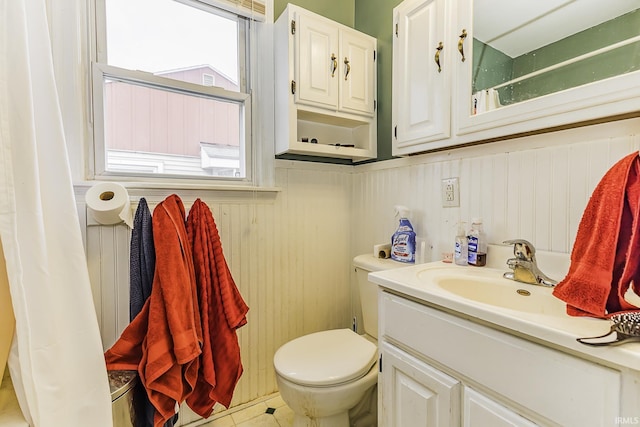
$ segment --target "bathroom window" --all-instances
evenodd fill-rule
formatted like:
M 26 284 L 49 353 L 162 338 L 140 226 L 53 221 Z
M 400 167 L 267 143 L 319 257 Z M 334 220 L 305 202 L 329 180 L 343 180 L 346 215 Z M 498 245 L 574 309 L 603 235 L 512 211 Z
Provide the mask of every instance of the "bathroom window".
M 252 146 L 250 56 L 252 28 L 255 24 L 251 5 L 248 13 L 238 13 L 236 3 L 223 0 L 95 0 L 95 48 L 92 83 L 93 127 L 94 135 L 92 176 L 97 177 L 119 176 L 134 177 L 192 178 L 234 182 L 252 180 Z

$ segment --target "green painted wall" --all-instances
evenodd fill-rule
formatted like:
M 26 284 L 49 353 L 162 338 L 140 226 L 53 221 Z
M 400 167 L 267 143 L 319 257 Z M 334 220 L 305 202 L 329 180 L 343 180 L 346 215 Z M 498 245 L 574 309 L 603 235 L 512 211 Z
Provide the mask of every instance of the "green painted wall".
M 392 46 L 393 8 L 402 2 L 400 0 L 355 0 L 355 28 L 377 39 L 377 97 L 378 101 L 377 120 L 378 160 L 384 160 L 392 158 L 391 149 L 392 122 L 391 118 L 392 82 Z
M 472 92 L 474 93 L 479 90 L 489 88 L 512 79 L 513 59 L 500 51 L 495 49 L 489 45 L 483 43 L 474 38 L 473 41 L 473 63 Z
M 288 1 L 282 0 L 274 0 L 274 14 L 275 18 L 279 17 L 289 3 L 302 7 L 308 10 L 326 17 L 330 19 L 353 28 L 354 24 L 355 8 L 355 0 L 292 0 Z

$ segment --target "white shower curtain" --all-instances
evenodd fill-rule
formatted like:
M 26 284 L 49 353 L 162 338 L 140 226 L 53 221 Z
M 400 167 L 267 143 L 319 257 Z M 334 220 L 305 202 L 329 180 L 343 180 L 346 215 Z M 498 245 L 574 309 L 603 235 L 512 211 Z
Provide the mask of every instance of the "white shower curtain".
M 51 426 L 99 427 L 112 425 L 110 395 L 98 326 L 93 303 L 70 174 L 60 110 L 56 89 L 45 5 L 45 0 L 0 0 L 0 238 L 4 251 L 12 301 L 16 319 L 16 330 L 9 359 L 9 367 L 20 405 L 27 421 L 34 427 Z

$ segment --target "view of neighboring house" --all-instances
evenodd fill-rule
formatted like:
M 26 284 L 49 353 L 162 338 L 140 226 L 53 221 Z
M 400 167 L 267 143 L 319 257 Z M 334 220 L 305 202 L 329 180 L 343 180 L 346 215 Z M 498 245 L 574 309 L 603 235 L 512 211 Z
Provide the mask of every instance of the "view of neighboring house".
M 119 81 L 112 81 L 106 84 L 105 92 L 107 167 L 108 171 L 116 171 L 217 176 L 238 176 L 240 165 L 240 137 L 239 133 L 240 107 L 235 104 L 152 88 Z M 208 64 L 187 68 L 155 73 L 160 76 L 207 86 L 216 86 L 232 91 L 238 91 L 238 84 Z

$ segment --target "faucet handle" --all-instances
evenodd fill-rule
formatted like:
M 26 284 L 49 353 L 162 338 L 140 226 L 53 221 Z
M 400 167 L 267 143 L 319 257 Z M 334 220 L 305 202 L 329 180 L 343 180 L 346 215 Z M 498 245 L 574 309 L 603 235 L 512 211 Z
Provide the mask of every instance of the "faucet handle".
M 531 261 L 535 261 L 535 247 L 531 243 L 526 240 L 522 239 L 515 239 L 503 241 L 504 244 L 514 245 L 513 252 L 517 259 Z

